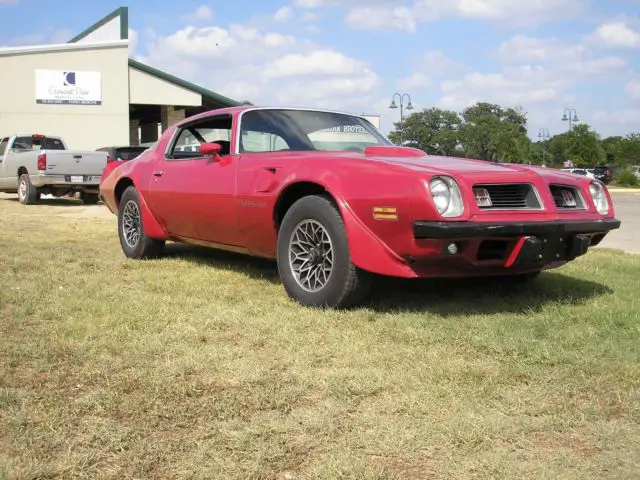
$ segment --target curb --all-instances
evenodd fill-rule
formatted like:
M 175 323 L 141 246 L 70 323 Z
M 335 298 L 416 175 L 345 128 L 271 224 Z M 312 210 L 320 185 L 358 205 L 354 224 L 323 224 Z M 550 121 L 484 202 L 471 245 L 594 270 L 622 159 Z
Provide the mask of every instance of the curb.
M 617 188 L 613 187 L 615 188 L 607 188 L 607 190 L 611 193 L 623 193 L 640 194 L 640 189 L 636 188 Z

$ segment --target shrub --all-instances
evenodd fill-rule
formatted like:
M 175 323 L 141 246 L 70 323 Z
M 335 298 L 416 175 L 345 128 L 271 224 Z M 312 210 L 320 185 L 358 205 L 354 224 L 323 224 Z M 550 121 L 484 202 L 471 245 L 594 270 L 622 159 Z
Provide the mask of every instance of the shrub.
M 636 187 L 640 186 L 640 182 L 638 178 L 630 171 L 626 170 L 620 172 L 615 179 L 615 183 L 620 186 L 629 187 Z

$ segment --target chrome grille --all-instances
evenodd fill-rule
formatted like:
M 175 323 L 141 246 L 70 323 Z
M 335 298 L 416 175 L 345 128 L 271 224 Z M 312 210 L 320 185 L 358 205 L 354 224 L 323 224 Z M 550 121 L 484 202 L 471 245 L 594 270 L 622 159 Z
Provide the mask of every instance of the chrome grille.
M 519 184 L 478 184 L 473 186 L 473 191 L 478 207 L 484 210 L 489 210 L 493 209 L 497 210 L 526 209 L 541 209 L 541 204 L 535 190 L 531 184 L 523 183 Z
M 550 189 L 556 208 L 561 209 L 584 209 L 585 207 L 584 202 L 577 188 L 569 186 L 552 184 L 550 185 Z

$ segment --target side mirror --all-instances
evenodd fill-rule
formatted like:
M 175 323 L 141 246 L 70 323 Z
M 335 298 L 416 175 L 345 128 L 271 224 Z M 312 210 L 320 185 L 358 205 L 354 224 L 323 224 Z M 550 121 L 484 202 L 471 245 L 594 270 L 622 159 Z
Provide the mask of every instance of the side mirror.
M 215 159 L 219 159 L 221 149 L 221 145 L 217 143 L 204 143 L 199 146 L 199 153 L 206 155 L 212 155 Z

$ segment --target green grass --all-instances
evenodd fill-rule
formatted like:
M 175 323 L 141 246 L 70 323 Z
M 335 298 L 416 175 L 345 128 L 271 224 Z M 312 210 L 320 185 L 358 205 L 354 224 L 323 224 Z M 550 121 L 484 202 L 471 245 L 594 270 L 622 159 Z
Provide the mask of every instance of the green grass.
M 156 261 L 127 261 L 120 252 L 114 218 L 81 214 L 105 209 L 61 201 L 26 207 L 0 195 L 0 477 L 4 479 L 285 479 L 333 479 L 636 478 L 640 469 L 640 256 L 596 249 L 564 268 L 543 274 L 534 284 L 518 289 L 475 282 L 379 282 L 368 304 L 349 313 L 301 308 L 286 297 L 271 263 L 204 249 L 169 244 L 166 258 Z

